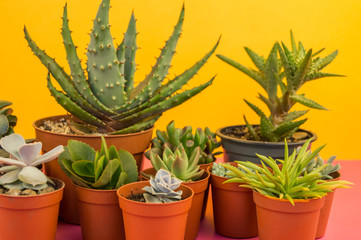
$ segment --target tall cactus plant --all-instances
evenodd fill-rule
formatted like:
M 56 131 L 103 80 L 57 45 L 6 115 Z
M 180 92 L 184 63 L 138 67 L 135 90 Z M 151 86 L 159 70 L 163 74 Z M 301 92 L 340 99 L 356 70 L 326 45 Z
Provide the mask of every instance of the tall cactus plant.
M 109 23 L 109 16 L 110 0 L 103 0 L 99 7 L 90 36 L 90 43 L 87 49 L 87 59 L 86 75 L 82 67 L 69 29 L 67 11 L 67 6 L 65 5 L 63 15 L 62 35 L 71 74 L 67 74 L 59 64 L 36 45 L 30 36 L 26 28 L 24 27 L 25 38 L 33 52 L 48 69 L 48 87 L 58 103 L 75 117 L 90 125 L 95 126 L 98 132 L 113 134 L 122 134 L 141 131 L 151 127 L 163 112 L 184 102 L 199 93 L 213 83 L 214 76 L 206 83 L 191 89 L 178 92 L 200 69 L 214 52 L 218 45 L 219 40 L 212 49 L 204 57 L 183 73 L 165 83 L 164 80 L 168 73 L 178 40 L 181 34 L 184 17 L 184 6 L 182 9 L 177 23 L 172 34 L 166 43 L 150 73 L 134 88 L 135 58 L 137 49 L 136 38 L 137 34 L 134 14 L 130 17 L 129 25 L 122 42 L 118 47 L 114 46 Z M 52 75 L 64 91 L 57 91 L 50 80 Z M 81 132 L 84 126 L 78 127 L 77 132 Z

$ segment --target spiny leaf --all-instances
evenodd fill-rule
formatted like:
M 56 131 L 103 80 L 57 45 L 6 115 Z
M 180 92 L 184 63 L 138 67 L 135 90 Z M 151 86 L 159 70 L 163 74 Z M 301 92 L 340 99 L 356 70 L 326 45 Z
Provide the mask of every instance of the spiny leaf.
M 301 103 L 301 104 L 311 108 L 322 110 L 329 110 L 319 104 L 310 99 L 307 98 L 302 95 L 295 94 L 295 95 L 290 96 L 290 100 L 291 99 L 296 102 Z

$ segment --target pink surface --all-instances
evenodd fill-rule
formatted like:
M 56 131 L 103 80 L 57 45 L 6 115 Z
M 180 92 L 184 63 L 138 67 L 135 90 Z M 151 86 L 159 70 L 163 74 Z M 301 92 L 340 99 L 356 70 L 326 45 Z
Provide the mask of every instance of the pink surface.
M 361 173 L 360 175 L 361 167 L 361 161 L 340 161 L 342 167 L 341 174 L 342 174 L 341 178 L 355 183 L 352 189 L 340 189 L 336 191 L 332 208 L 326 233 L 324 237 L 319 240 L 361 240 Z M 232 239 L 216 234 L 214 231 L 211 195 L 210 194 L 205 219 L 202 220 L 197 240 L 219 240 Z M 63 223 L 64 222 L 59 222 L 56 238 L 58 240 L 82 240 L 80 226 Z M 144 160 L 143 169 L 151 166 L 150 165 L 149 160 Z M 259 238 L 249 238 L 249 240 L 256 240 Z

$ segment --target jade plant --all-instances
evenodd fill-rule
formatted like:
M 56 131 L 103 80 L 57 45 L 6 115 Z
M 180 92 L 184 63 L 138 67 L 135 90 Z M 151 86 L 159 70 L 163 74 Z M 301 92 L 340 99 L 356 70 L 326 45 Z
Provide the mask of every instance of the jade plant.
M 116 189 L 128 183 L 136 182 L 138 178 L 138 173 L 136 161 L 130 153 L 122 149 L 117 150 L 113 145 L 108 148 L 103 136 L 101 139 L 101 147 L 100 151 L 96 151 L 87 144 L 76 140 L 69 140 L 68 144 L 65 148 L 65 151 L 59 156 L 58 161 L 62 169 L 73 182 L 78 185 L 86 188 L 101 189 Z
M 120 45 L 115 48 L 110 30 L 109 17 L 110 0 L 103 0 L 99 7 L 90 36 L 90 43 L 87 48 L 87 66 L 84 71 L 71 35 L 68 23 L 67 6 L 65 5 L 63 15 L 62 36 L 71 73 L 66 73 L 58 63 L 37 46 L 30 36 L 26 28 L 24 28 L 25 37 L 32 51 L 48 70 L 48 87 L 51 93 L 60 105 L 80 121 L 72 121 L 70 125 L 76 133 L 100 132 L 110 134 L 123 134 L 141 131 L 150 128 L 163 112 L 184 102 L 199 93 L 212 84 L 214 77 L 209 81 L 201 85 L 188 90 L 181 89 L 198 71 L 206 62 L 218 46 L 218 41 L 213 49 L 191 67 L 175 78 L 165 81 L 168 73 L 178 40 L 181 34 L 184 17 L 184 6 L 182 9 L 177 23 L 172 34 L 166 43 L 150 73 L 138 85 L 134 87 L 134 76 L 136 68 L 135 58 L 137 49 L 136 38 L 137 34 L 135 14 L 131 16 L 127 30 Z M 51 81 L 52 75 L 64 91 L 57 91 Z
M 336 156 L 331 156 L 326 163 L 326 164 L 325 163 L 321 156 L 318 156 L 316 160 L 316 158 L 311 160 L 310 162 L 307 166 L 305 170 L 307 173 L 311 172 L 318 167 L 322 166 L 324 165 L 328 165 L 319 173 L 322 175 L 322 179 L 325 180 L 330 180 L 334 178 L 333 175 L 333 174 L 338 172 L 341 168 L 340 164 L 339 163 L 335 165 L 332 164 L 333 162 L 336 158 Z
M 198 163 L 200 156 L 200 147 L 195 148 L 192 153 L 190 157 L 188 157 L 182 144 L 181 144 L 173 151 L 168 147 L 166 147 L 162 155 L 159 155 L 153 152 L 150 153 L 150 160 L 155 170 L 158 171 L 162 168 L 172 173 L 172 175 L 185 182 L 190 181 L 195 181 L 201 178 L 205 170 L 200 169 Z
M 303 110 L 291 111 L 292 107 L 298 102 L 306 107 L 321 110 L 326 110 L 326 108 L 306 97 L 303 93 L 299 93 L 300 88 L 305 84 L 314 80 L 326 77 L 339 77 L 343 75 L 340 75 L 321 71 L 334 60 L 338 53 L 337 50 L 323 58 L 319 56 L 324 49 L 318 51 L 306 50 L 301 42 L 296 43 L 291 31 L 291 50 L 282 42 L 280 45 L 277 41 L 273 46 L 267 58 L 262 57 L 249 48 L 245 47 L 247 53 L 257 69 L 249 68 L 229 58 L 222 55 L 216 55 L 222 60 L 239 70 L 257 82 L 266 91 L 267 97 L 260 93 L 258 97 L 268 108 L 270 112 L 268 116 L 257 106 L 246 100 L 244 100 L 249 107 L 260 117 L 260 123 L 258 128 L 249 124 L 245 116 L 244 118 L 248 132 L 247 138 L 257 141 L 279 142 L 286 138 L 291 138 L 298 129 L 307 119 L 297 120 L 308 112 L 308 110 Z
M 182 190 L 175 191 L 180 185 L 182 181 L 171 175 L 171 173 L 163 169 L 161 169 L 156 173 L 155 178 L 151 177 L 150 181 L 150 186 L 146 186 L 142 189 L 145 190 L 143 197 L 147 203 L 167 203 L 176 201 L 181 200 Z
M 199 162 L 198 164 L 205 164 L 213 162 L 215 160 L 215 156 L 221 154 L 221 152 L 214 152 L 216 148 L 220 147 L 221 143 L 220 141 L 217 141 L 215 133 L 211 132 L 207 126 L 205 129 L 197 128 L 194 134 L 193 134 L 191 126 L 187 126 L 182 129 L 175 127 L 175 122 L 171 121 L 167 126 L 166 131 L 157 130 L 156 133 L 157 137 L 152 139 L 152 148 L 144 154 L 150 159 L 150 152 L 153 152 L 162 155 L 164 150 L 167 145 L 171 150 L 175 150 L 181 143 L 188 157 L 191 157 L 191 154 L 195 148 L 200 147 L 201 152 Z
M 227 169 L 228 169 L 238 176 L 225 181 L 225 183 L 233 182 L 240 183 L 240 187 L 250 188 L 265 196 L 273 197 L 281 199 L 286 199 L 294 206 L 294 199 L 305 199 L 320 198 L 330 192 L 337 188 L 348 188 L 352 183 L 343 180 L 331 181 L 322 180 L 321 172 L 329 165 L 327 164 L 318 167 L 309 172 L 304 172 L 304 168 L 314 159 L 325 145 L 318 148 L 313 152 L 307 150 L 311 140 L 310 138 L 301 148 L 297 154 L 295 150 L 289 157 L 288 150 L 287 141 L 285 141 L 285 149 L 284 160 L 278 160 L 283 164 L 281 170 L 276 161 L 271 158 L 268 158 L 262 155 L 257 155 L 261 160 L 262 166 L 249 162 L 236 161 L 241 169 L 225 164 L 221 164 Z M 267 164 L 270 168 L 270 169 L 265 165 Z
M 13 134 L 3 137 L 0 141 L 1 147 L 11 155 L 11 158 L 0 157 L 0 173 L 2 174 L 0 177 L 0 186 L 5 194 L 18 195 L 34 195 L 48 192 L 55 189 L 55 183 L 40 170 L 36 166 L 43 164 L 52 160 L 59 156 L 64 150 L 63 146 L 60 145 L 46 153 L 42 155 L 40 155 L 42 144 L 41 142 L 31 143 L 27 144 L 24 138 L 18 134 Z

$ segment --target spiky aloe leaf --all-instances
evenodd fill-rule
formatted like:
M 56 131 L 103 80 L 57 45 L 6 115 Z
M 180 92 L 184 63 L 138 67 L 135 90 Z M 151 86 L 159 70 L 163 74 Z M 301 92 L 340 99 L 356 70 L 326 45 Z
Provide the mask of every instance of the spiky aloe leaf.
M 293 130 L 293 129 L 297 128 L 303 124 L 303 123 L 307 121 L 307 119 L 303 119 L 303 120 L 292 122 L 287 122 L 280 124 L 277 128 L 272 131 L 273 133 L 279 136 L 283 136 L 283 135 L 288 133 L 288 132 Z
M 265 72 L 265 66 L 266 62 L 264 58 L 256 53 L 254 51 L 247 47 L 244 48 L 251 59 L 252 61 L 259 70 L 261 72 Z
M 296 94 L 291 96 L 290 95 L 290 100 L 291 99 L 296 102 L 301 103 L 301 104 L 311 108 L 322 110 L 329 110 L 317 103 L 312 100 L 305 97 L 302 95 Z
M 280 57 L 285 74 L 287 82 L 287 86 L 289 87 L 294 85 L 293 84 L 294 69 L 292 59 L 289 59 L 288 56 L 290 56 L 286 54 L 286 50 L 284 50 L 278 43 L 278 51 L 280 55 Z M 283 43 L 283 47 L 287 49 L 287 48 Z
M 313 64 L 312 65 L 312 70 L 320 71 L 321 70 L 331 63 L 336 57 L 338 54 L 338 50 L 336 50 L 324 58 L 320 58 Z
M 312 58 L 312 49 L 310 49 L 307 53 L 305 57 L 297 70 L 295 74 L 293 85 L 292 88 L 293 86 L 294 91 L 296 91 L 302 86 L 304 82 L 304 78 L 306 77 L 308 71 L 311 64 Z
M 267 91 L 267 82 L 257 73 L 256 72 L 251 70 L 237 62 L 225 56 L 218 54 L 219 55 L 215 55 L 223 61 L 227 63 L 236 68 L 245 74 L 253 79 Z
M 320 78 L 329 77 L 345 77 L 345 75 L 334 74 L 330 73 L 318 72 L 316 73 L 312 73 L 308 75 L 305 79 L 305 81 L 310 81 L 315 80 Z
M 249 107 L 260 117 L 265 116 L 265 115 L 261 109 L 260 109 L 255 105 L 249 102 L 245 99 L 244 100 Z
M 275 43 L 272 48 L 265 65 L 265 76 L 266 74 L 268 80 L 267 85 L 267 90 L 266 90 L 269 96 L 270 100 L 274 101 L 277 97 L 277 92 L 278 74 L 279 76 L 278 67 L 277 47 L 277 44 L 279 43 Z
M 289 112 L 284 120 L 284 122 L 290 122 L 306 114 L 309 110 L 305 110 L 301 111 L 297 111 Z
M 87 64 L 88 76 L 90 87 L 97 98 L 106 106 L 110 108 L 121 106 L 125 101 L 124 85 L 125 83 L 121 81 L 120 75 L 119 64 L 117 57 L 115 48 L 113 44 L 113 39 L 110 32 L 109 17 L 110 0 L 103 0 L 99 7 L 96 17 L 93 23 L 93 28 L 90 37 L 90 42 L 87 53 L 88 60 Z
M 260 138 L 256 132 L 252 125 L 250 125 L 245 116 L 244 114 L 243 117 L 244 119 L 248 130 L 252 136 L 253 139 L 257 141 L 260 141 Z
M 141 122 L 136 123 L 131 126 L 124 128 L 120 130 L 109 133 L 111 135 L 127 134 L 132 133 L 140 132 L 144 130 L 146 130 L 152 127 L 153 127 L 154 123 L 159 119 L 162 114 L 160 114 L 150 118 L 149 120 L 145 120 Z
M 268 140 L 271 141 L 277 141 L 277 140 L 272 131 L 273 131 L 274 127 L 269 119 L 265 116 L 261 116 L 261 121 L 260 126 L 261 134 L 263 138 Z

